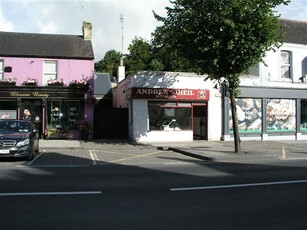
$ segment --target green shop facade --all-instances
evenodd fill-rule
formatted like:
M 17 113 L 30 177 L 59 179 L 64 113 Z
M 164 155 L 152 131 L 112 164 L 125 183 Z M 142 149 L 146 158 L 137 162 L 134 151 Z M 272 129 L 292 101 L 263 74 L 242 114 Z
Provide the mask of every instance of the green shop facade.
M 240 86 L 240 94 L 236 100 L 236 104 L 238 116 L 239 133 L 242 140 L 303 140 L 307 139 L 307 90 L 302 88 L 272 88 L 266 87 Z M 232 123 L 230 101 L 224 90 L 222 104 L 223 111 L 222 134 L 222 140 L 228 140 L 233 138 L 233 128 Z

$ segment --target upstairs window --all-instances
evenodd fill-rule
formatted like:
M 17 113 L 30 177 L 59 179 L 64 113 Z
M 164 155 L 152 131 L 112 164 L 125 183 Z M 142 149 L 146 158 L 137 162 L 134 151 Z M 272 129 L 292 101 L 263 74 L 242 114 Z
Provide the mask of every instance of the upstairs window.
M 291 73 L 292 72 L 291 69 L 292 53 L 288 51 L 281 51 L 281 78 L 284 79 L 290 79 L 292 78 Z
M 3 80 L 4 78 L 4 64 L 3 60 L 0 60 L 0 80 Z
M 258 64 L 250 67 L 247 72 L 242 73 L 241 72 L 240 77 L 259 77 L 260 75 L 259 66 L 259 62 Z
M 250 67 L 248 71 L 248 75 L 256 77 L 259 77 L 260 73 L 259 75 L 259 64 L 256 65 L 251 67 Z
M 57 72 L 57 61 L 44 61 L 44 71 L 43 84 L 46 85 L 48 80 L 56 80 L 57 78 L 58 73 Z

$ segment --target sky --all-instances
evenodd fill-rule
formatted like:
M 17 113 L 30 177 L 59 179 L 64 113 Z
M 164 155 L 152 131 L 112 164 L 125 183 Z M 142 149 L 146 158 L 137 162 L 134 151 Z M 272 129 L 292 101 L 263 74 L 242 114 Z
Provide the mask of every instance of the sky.
M 152 11 L 154 11 L 160 15 L 165 17 L 166 11 L 165 7 L 171 6 L 170 0 L 0 0 L 0 31 L 13 32 L 60 34 L 82 35 L 82 21 L 91 22 L 93 27 L 92 38 L 92 42 L 95 55 L 95 62 L 101 60 L 107 51 L 113 49 L 120 52 L 128 53 L 127 49 L 129 45 L 135 37 L 143 38 L 150 42 L 151 34 L 160 23 L 154 18 Z M 307 21 L 307 0 L 292 0 L 290 4 L 286 6 L 281 6 L 276 9 L 282 18 Z

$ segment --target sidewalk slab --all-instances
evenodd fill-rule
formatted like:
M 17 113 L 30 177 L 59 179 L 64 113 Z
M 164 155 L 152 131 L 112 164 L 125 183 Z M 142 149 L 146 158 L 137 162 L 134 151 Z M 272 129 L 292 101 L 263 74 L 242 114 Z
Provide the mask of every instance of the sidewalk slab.
M 39 147 L 40 149 L 45 148 L 80 148 L 80 141 L 78 140 L 46 140 L 42 139 L 40 140 L 39 141 Z

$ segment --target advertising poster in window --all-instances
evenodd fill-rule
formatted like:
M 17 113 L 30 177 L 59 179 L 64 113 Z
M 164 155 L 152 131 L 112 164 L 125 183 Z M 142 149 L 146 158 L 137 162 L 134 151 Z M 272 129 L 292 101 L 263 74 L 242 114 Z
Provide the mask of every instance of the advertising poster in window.
M 260 133 L 262 128 L 262 115 L 261 111 L 262 111 L 261 99 L 243 98 L 241 99 L 236 99 L 236 105 L 238 117 L 238 124 L 239 132 L 242 133 Z M 233 131 L 232 118 L 230 115 L 230 131 Z M 229 112 L 231 116 L 231 111 L 229 111 Z
M 267 102 L 267 132 L 272 132 L 295 131 L 296 127 L 296 109 L 295 100 L 281 99 L 268 99 Z
M 0 110 L 0 119 L 16 119 L 17 117 L 17 115 L 16 110 Z

